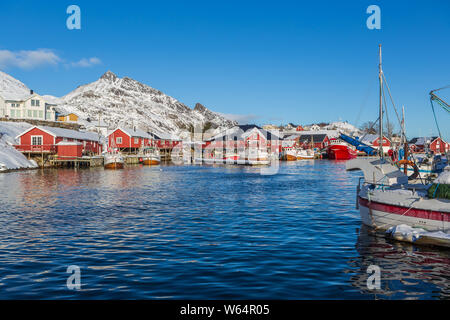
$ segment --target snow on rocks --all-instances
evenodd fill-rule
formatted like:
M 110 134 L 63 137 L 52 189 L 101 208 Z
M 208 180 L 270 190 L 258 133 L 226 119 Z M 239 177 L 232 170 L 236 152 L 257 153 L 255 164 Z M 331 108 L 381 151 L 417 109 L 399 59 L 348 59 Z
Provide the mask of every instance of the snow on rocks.
M 22 153 L 18 151 L 14 148 L 13 144 L 15 144 L 15 137 L 30 127 L 32 126 L 27 123 L 4 122 L 0 122 L 0 171 L 4 171 L 17 169 L 30 168 L 36 168 L 37 164 L 33 161 L 29 161 Z
M 133 79 L 126 77 L 120 78 L 109 70 L 95 82 L 80 86 L 68 94 L 60 98 L 49 96 L 43 96 L 48 100 L 58 104 L 58 108 L 64 112 L 73 112 L 83 119 L 89 119 L 97 122 L 99 118 L 113 127 L 119 126 L 132 127 L 136 126 L 144 130 L 153 132 L 160 131 L 178 134 L 184 131 L 190 131 L 191 127 L 197 124 L 211 123 L 213 129 L 222 130 L 233 126 L 235 122 L 226 119 L 222 116 L 211 111 L 199 104 L 193 109 L 160 91 Z

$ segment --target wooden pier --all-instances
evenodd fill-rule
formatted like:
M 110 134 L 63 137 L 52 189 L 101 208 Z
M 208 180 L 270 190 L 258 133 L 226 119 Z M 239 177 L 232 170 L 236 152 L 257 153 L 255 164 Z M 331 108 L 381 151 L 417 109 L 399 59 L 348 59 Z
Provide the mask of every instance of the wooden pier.
M 71 158 L 51 157 L 49 160 L 52 166 L 57 167 L 72 167 L 76 168 L 85 167 L 92 167 L 103 166 L 104 164 L 104 158 L 101 156 L 95 156 L 91 157 Z

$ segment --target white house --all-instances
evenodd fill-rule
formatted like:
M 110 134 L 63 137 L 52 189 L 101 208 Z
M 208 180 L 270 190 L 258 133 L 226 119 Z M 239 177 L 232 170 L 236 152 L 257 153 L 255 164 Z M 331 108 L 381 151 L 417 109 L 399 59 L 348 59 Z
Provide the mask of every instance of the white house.
M 43 97 L 30 90 L 30 94 L 10 94 L 6 93 L 0 95 L 0 117 L 15 119 L 27 119 L 40 120 L 55 121 L 55 104 L 48 103 Z

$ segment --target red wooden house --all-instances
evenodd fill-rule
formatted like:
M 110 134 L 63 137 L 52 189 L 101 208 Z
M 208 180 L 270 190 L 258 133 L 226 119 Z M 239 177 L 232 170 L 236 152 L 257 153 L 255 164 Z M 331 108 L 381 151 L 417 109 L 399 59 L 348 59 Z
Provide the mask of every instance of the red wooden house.
M 118 148 L 124 152 L 137 152 L 137 150 L 143 146 L 148 146 L 152 145 L 153 138 L 146 132 L 137 128 L 132 129 L 124 128 L 117 128 L 108 135 L 108 148 Z
M 439 137 L 435 137 L 430 144 L 430 150 L 432 150 L 435 154 L 439 154 L 448 152 L 450 149 L 450 144 L 446 142 Z
M 19 143 L 15 146 L 17 150 L 26 153 L 43 153 L 56 154 L 59 156 L 69 156 L 76 157 L 84 154 L 88 155 L 99 154 L 102 152 L 102 148 L 98 134 L 90 132 L 84 132 L 60 128 L 59 127 L 33 126 L 16 137 Z
M 285 138 L 286 141 L 293 141 L 296 147 L 306 149 L 310 149 L 315 148 L 322 149 L 326 147 L 329 143 L 330 139 L 327 134 L 323 133 L 303 133 L 299 135 L 293 135 Z M 290 144 L 286 142 L 286 146 Z
M 377 149 L 380 147 L 380 139 L 379 135 L 371 134 L 367 134 L 361 139 L 361 143 L 362 142 Z M 382 147 L 383 145 L 383 150 L 385 153 L 389 151 L 392 147 L 392 143 L 391 140 L 384 136 L 383 135 L 383 140 Z

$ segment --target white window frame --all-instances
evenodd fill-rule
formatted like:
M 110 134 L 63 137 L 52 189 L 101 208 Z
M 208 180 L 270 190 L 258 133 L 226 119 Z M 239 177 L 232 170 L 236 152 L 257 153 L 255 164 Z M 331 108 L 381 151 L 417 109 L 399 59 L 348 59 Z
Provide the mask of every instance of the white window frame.
M 34 135 L 30 136 L 31 145 L 34 146 L 42 146 L 43 144 L 43 136 L 41 135 Z M 33 138 L 40 138 L 41 140 L 41 144 L 33 144 Z
M 116 144 L 122 144 L 122 137 L 116 137 Z
M 140 138 L 136 137 L 134 139 L 134 144 L 139 144 L 139 139 Z

